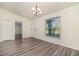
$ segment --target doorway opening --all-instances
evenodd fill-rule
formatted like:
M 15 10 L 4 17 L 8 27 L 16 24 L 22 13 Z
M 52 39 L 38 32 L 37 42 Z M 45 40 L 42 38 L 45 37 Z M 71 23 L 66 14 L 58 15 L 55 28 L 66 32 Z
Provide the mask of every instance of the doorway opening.
M 15 22 L 15 39 L 22 39 L 22 23 L 20 22 Z

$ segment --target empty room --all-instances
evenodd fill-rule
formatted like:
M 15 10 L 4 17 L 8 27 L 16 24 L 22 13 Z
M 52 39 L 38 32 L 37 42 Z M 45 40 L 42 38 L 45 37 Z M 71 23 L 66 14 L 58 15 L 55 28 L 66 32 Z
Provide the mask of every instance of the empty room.
M 79 56 L 79 2 L 0 2 L 0 56 Z

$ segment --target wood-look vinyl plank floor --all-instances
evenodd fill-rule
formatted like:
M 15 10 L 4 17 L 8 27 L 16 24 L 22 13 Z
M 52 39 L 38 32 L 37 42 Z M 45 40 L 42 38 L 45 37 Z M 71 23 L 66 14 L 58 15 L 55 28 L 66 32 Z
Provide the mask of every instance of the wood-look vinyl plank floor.
M 9 40 L 1 42 L 0 43 L 0 56 L 73 56 L 71 55 L 75 56 L 78 56 L 79 55 L 79 51 L 74 50 L 70 48 L 65 47 L 52 43 L 51 43 L 37 39 L 33 38 L 26 38 L 28 39 L 24 39 L 20 40 L 22 39 L 13 40 Z

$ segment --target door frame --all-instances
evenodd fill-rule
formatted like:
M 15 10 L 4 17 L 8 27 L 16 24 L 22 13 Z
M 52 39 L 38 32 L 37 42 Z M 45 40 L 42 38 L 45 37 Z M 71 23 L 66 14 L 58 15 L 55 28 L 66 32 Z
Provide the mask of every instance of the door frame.
M 22 27 L 21 26 L 21 30 L 22 34 L 21 32 L 22 36 L 23 39 L 23 28 L 22 30 L 23 26 L 23 23 L 19 21 L 15 21 L 15 35 L 14 33 L 15 37 L 16 40 L 16 23 L 20 23 Z

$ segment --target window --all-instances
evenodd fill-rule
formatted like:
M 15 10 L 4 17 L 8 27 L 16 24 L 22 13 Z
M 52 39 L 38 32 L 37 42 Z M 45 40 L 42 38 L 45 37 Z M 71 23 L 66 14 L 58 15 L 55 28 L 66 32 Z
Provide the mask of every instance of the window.
M 49 18 L 46 22 L 46 35 L 54 37 L 60 37 L 60 17 L 58 16 L 59 17 L 54 17 L 50 19 Z

